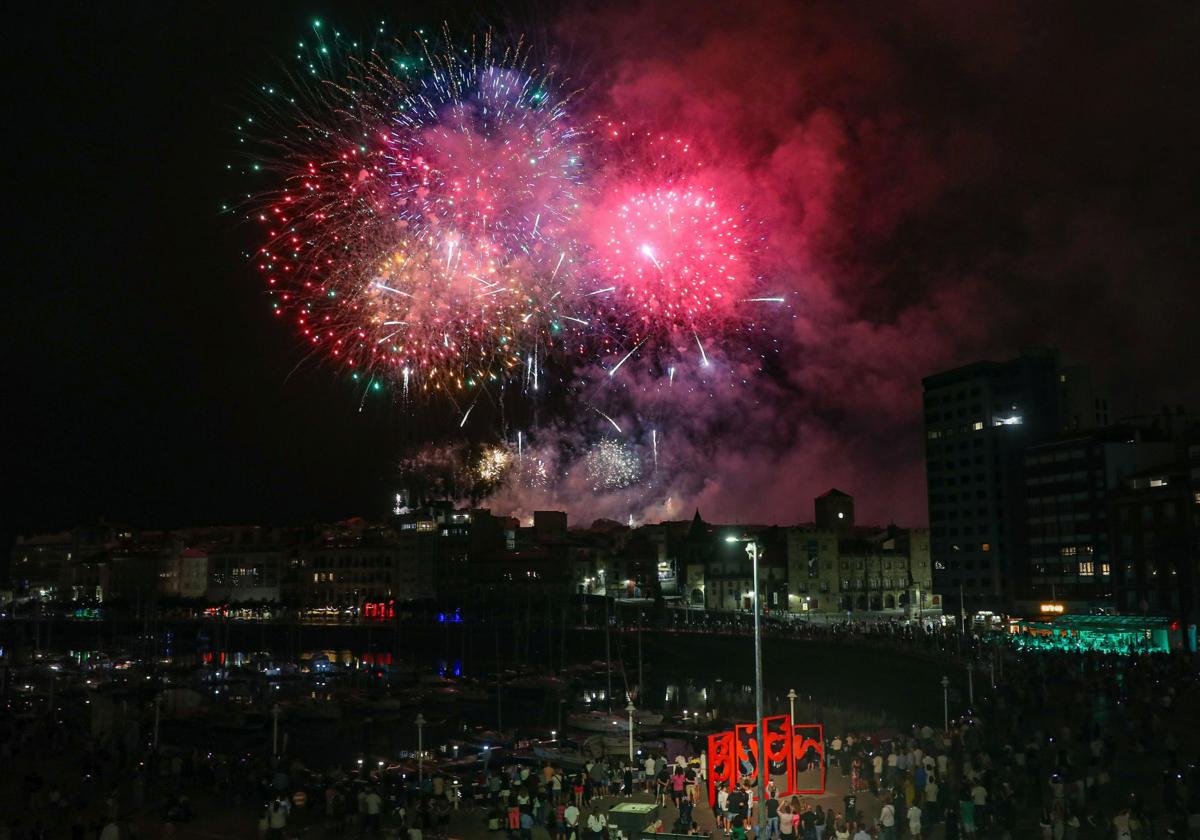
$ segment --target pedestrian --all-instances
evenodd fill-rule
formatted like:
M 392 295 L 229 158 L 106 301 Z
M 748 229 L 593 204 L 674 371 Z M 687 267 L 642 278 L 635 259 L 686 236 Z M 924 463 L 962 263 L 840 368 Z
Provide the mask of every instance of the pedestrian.
M 272 800 L 268 810 L 268 836 L 274 840 L 278 840 L 283 837 L 287 822 L 287 812 L 285 804 L 278 797 Z
M 780 835 L 780 826 L 779 803 L 778 799 L 771 797 L 764 801 L 763 806 L 766 812 L 766 840 L 773 840 Z
M 975 815 L 975 804 L 969 793 L 965 789 L 959 798 L 959 816 L 961 823 L 963 834 L 968 840 L 974 838 L 976 830 Z
M 381 815 L 383 800 L 376 788 L 372 787 L 367 790 L 364 800 L 365 809 L 364 822 L 364 832 L 371 834 L 377 834 L 380 830 Z
M 679 809 L 685 794 L 685 776 L 682 768 L 677 766 L 670 778 L 670 787 L 672 802 Z
M 909 825 L 909 831 L 910 837 L 914 840 L 920 840 L 922 833 L 922 819 L 923 813 L 918 800 L 909 808 L 906 815 Z
M 727 785 L 721 785 L 717 792 L 714 807 L 715 826 L 718 831 L 723 831 L 727 836 L 729 827 L 728 820 L 729 806 L 728 802 L 730 794 Z
M 607 825 L 607 821 L 605 815 L 600 812 L 598 806 L 593 806 L 591 813 L 588 817 L 587 821 L 587 825 L 589 833 L 589 840 L 605 840 Z
M 781 840 L 793 840 L 794 836 L 794 829 L 793 814 L 790 803 L 781 803 L 778 808 L 777 818 L 778 822 L 778 828 Z
M 888 801 L 883 804 L 880 813 L 879 822 L 881 829 L 881 836 L 882 840 L 896 840 L 896 810 L 892 802 Z
M 665 807 L 670 781 L 665 765 L 662 770 L 658 772 L 655 778 L 655 799 L 656 803 L 660 808 Z
M 563 811 L 563 821 L 565 840 L 581 840 L 578 836 L 578 823 L 580 815 L 580 809 L 573 803 L 566 805 Z

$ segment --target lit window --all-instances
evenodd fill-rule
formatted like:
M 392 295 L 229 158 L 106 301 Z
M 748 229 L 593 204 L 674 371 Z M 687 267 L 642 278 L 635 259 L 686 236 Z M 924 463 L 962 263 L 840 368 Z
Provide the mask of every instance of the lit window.
M 1064 546 L 1060 548 L 1060 556 L 1067 557 L 1076 556 L 1077 552 L 1077 548 L 1073 546 Z
M 975 421 L 972 426 L 973 430 L 978 431 L 983 429 L 984 425 L 982 421 Z
M 981 550 L 984 552 L 990 552 L 990 543 L 981 543 Z
M 1149 482 L 1149 486 L 1153 488 L 1158 487 L 1167 486 L 1168 482 L 1166 478 L 1152 478 Z
M 1078 566 L 1080 576 L 1094 576 L 1095 573 L 1093 561 L 1081 561 Z

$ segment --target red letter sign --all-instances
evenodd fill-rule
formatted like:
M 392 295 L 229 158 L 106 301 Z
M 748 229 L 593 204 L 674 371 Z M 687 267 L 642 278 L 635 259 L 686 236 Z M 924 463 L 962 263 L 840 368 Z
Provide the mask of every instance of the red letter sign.
M 736 765 L 734 755 L 734 732 L 722 732 L 708 735 L 707 777 L 708 794 L 710 807 L 715 807 L 716 799 L 716 783 L 723 783 L 731 785 L 736 782 Z

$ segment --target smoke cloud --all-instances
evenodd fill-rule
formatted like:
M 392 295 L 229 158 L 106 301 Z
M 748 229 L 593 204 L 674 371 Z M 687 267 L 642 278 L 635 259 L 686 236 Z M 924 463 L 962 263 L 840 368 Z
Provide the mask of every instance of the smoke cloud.
M 1116 413 L 1150 410 L 1200 389 L 1197 373 L 1182 359 L 1200 357 L 1194 330 L 1195 296 L 1186 266 L 1195 264 L 1197 221 L 1197 120 L 1187 98 L 1198 78 L 1186 33 L 1200 34 L 1198 13 L 1087 3 L 886 4 L 871 6 L 825 3 L 636 1 L 574 8 L 562 17 L 558 32 L 586 64 L 591 104 L 596 110 L 684 136 L 705 156 L 727 193 L 744 198 L 767 232 L 764 291 L 785 294 L 789 303 L 770 326 L 776 341 L 766 373 L 740 345 L 714 350 L 711 369 L 691 365 L 670 385 L 632 362 L 615 377 L 595 376 L 571 418 L 537 435 L 557 451 L 585 452 L 602 428 L 586 406 L 596 404 L 615 419 L 642 457 L 649 480 L 635 489 L 597 494 L 566 465 L 567 478 L 550 493 L 509 486 L 491 500 L 495 508 L 566 507 L 578 522 L 602 516 L 643 521 L 690 515 L 693 506 L 715 521 L 794 522 L 810 518 L 812 497 L 834 485 L 857 497 L 862 521 L 926 523 L 920 377 L 983 357 L 1004 358 L 1032 344 L 1060 347 L 1069 360 L 1089 363 L 1112 392 Z M 652 430 L 657 434 L 658 465 L 649 464 Z

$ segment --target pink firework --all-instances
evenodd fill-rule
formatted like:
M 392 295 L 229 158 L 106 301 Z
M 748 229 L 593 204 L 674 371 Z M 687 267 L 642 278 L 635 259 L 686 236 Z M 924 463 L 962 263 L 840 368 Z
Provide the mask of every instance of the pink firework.
M 722 331 L 739 320 L 738 306 L 755 295 L 759 280 L 754 265 L 760 232 L 748 219 L 742 206 L 721 193 L 712 171 L 705 170 L 688 144 L 682 140 L 629 132 L 610 125 L 606 156 L 610 163 L 584 227 L 593 258 L 592 294 L 621 332 L 632 339 L 688 337 Z
M 613 286 L 612 296 L 642 324 L 645 333 L 661 330 L 706 331 L 731 319 L 737 302 L 750 294 L 756 281 L 747 261 L 745 224 L 738 214 L 722 207 L 715 190 L 698 185 L 679 184 L 646 188 L 635 186 L 613 197 L 601 213 L 602 224 L 595 229 L 603 281 Z

